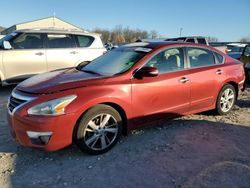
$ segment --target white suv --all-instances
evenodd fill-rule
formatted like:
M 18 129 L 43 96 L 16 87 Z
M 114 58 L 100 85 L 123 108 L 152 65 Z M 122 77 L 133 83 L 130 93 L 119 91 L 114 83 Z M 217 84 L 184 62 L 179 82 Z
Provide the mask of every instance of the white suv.
M 33 75 L 57 69 L 72 67 L 77 66 L 82 63 L 91 61 L 105 53 L 106 51 L 105 47 L 104 47 L 99 34 L 75 31 L 58 30 L 50 29 L 46 30 L 36 29 L 31 30 L 22 30 L 16 31 L 0 39 L 0 85 L 7 85 L 13 83 L 17 83 Z

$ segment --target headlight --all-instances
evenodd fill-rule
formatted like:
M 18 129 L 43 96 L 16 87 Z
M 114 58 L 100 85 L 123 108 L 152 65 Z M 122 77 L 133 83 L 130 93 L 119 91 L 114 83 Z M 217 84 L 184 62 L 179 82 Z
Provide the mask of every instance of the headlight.
M 28 114 L 33 115 L 60 115 L 65 113 L 64 111 L 66 106 L 72 102 L 77 96 L 75 95 L 71 95 L 69 96 L 68 96 L 56 99 L 51 100 L 34 106 L 28 109 Z

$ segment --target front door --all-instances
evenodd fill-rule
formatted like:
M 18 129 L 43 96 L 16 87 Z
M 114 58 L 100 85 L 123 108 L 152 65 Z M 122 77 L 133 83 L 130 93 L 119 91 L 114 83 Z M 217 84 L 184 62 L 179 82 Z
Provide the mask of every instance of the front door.
M 145 77 L 141 79 L 133 78 L 132 83 L 132 108 L 134 115 L 134 122 L 137 124 L 153 121 L 160 118 L 167 117 L 173 117 L 177 116 L 182 115 L 188 112 L 189 106 L 190 88 L 190 84 L 188 79 L 186 76 L 189 70 L 185 70 L 184 57 L 183 48 L 170 48 L 162 51 L 157 54 L 147 62 L 144 66 L 152 66 L 157 68 L 160 72 L 157 77 Z M 141 117 L 136 114 L 144 114 Z
M 43 35 L 38 33 L 24 33 L 20 34 L 11 41 L 10 42 L 12 49 L 3 51 L 3 60 L 4 70 L 6 81 L 10 83 L 15 82 L 13 83 L 19 82 L 33 75 L 48 71 L 47 70 L 45 52 L 43 44 Z

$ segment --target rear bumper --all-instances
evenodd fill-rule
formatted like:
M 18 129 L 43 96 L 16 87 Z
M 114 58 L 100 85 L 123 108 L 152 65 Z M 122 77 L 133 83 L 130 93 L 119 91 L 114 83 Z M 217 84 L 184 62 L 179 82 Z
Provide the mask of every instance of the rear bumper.
M 10 129 L 12 135 L 16 142 L 23 146 L 28 147 L 36 148 L 48 151 L 55 151 L 66 147 L 72 144 L 72 136 L 75 123 L 74 118 L 74 114 L 70 114 L 59 116 L 49 117 L 39 116 L 41 117 L 35 116 L 37 117 L 31 116 L 19 116 L 17 112 L 12 115 L 9 113 L 7 115 L 8 122 Z

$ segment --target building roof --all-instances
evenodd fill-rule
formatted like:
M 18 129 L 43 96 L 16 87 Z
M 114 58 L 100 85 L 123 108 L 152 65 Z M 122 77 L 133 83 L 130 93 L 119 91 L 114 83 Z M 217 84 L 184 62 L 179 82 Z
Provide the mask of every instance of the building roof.
M 76 30 L 83 31 L 83 29 L 77 26 L 70 23 L 59 18 L 54 16 L 50 16 L 50 17 L 43 18 L 34 20 L 21 23 L 18 23 L 2 31 L 2 33 L 6 34 L 11 32 L 15 30 L 24 29 L 30 29 L 47 28 L 54 28 L 67 29 Z M 47 24 L 46 22 L 47 20 Z
M 82 35 L 80 34 L 88 35 L 92 35 L 90 36 L 96 35 L 100 36 L 102 34 L 96 33 L 94 33 L 86 31 L 72 30 L 68 29 L 64 29 L 50 28 L 43 28 L 41 29 L 25 29 L 17 30 L 14 32 L 29 33 L 47 33 L 64 34 L 77 34 Z

